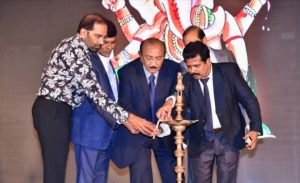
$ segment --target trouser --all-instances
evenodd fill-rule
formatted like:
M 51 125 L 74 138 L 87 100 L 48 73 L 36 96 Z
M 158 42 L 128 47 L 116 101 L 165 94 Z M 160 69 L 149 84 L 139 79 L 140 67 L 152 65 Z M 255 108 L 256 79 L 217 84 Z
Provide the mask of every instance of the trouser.
M 108 149 L 104 150 L 100 150 L 87 147 L 82 145 L 76 144 L 75 145 L 75 151 L 77 167 L 77 175 L 76 182 L 79 183 L 107 183 L 108 176 L 108 172 L 110 156 L 110 146 Z
M 171 148 L 167 147 L 163 147 L 165 146 L 161 144 L 164 142 L 160 139 L 156 139 L 154 140 L 149 140 L 149 143 L 142 147 L 135 159 L 134 163 L 133 163 L 129 166 L 130 174 L 130 182 L 133 183 L 153 183 L 152 169 L 151 162 L 151 150 L 152 148 L 157 163 L 160 174 L 161 175 L 162 183 L 175 183 L 176 181 L 176 174 L 174 169 L 176 165 L 176 159 Z
M 189 157 L 188 161 L 189 175 L 189 183 L 212 183 L 212 177 L 214 164 L 216 161 L 217 175 L 217 183 L 235 183 L 236 181 L 238 165 L 239 155 L 239 151 L 231 147 L 227 142 L 224 136 L 223 131 L 214 135 L 214 140 L 211 142 L 207 142 L 206 140 L 202 140 L 200 145 L 201 153 L 196 157 Z
M 44 183 L 64 183 L 65 179 L 66 164 L 69 148 L 70 136 L 71 120 L 71 116 L 72 108 L 68 105 L 64 103 L 51 100 L 44 98 L 46 97 L 39 96 L 35 101 L 33 106 L 32 111 L 34 126 L 36 128 L 41 147 L 43 161 L 44 173 Z

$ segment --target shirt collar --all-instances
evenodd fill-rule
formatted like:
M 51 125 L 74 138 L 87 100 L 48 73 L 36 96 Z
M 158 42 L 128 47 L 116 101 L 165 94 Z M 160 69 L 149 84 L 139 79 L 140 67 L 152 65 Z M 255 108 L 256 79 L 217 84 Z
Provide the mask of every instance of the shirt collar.
M 98 53 L 97 53 L 100 58 L 102 62 L 110 62 L 110 57 L 105 57 Z
M 212 79 L 213 75 L 213 71 L 212 62 L 210 65 L 210 72 L 208 76 L 208 78 Z
M 213 78 L 213 69 L 212 62 L 210 66 L 210 71 L 208 76 L 202 79 L 210 78 L 211 81 Z
M 147 71 L 145 67 L 144 68 L 144 64 L 143 66 L 144 72 L 146 76 L 148 82 L 148 79 L 151 74 L 152 75 L 149 71 Z M 152 74 L 155 76 L 155 80 L 157 80 L 157 79 L 159 72 L 154 73 L 156 74 Z

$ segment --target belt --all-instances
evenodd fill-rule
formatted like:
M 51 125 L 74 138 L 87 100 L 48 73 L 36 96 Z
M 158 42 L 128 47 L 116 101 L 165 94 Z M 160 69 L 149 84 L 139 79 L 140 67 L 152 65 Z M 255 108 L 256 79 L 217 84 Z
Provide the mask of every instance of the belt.
M 49 100 L 53 100 L 50 96 L 46 95 L 48 96 L 42 96 L 46 99 Z
M 48 95 L 42 95 L 37 97 L 48 100 L 54 100 Z
M 41 95 L 43 96 L 38 96 L 39 98 L 47 100 L 52 101 L 57 103 L 66 105 L 70 107 L 70 105 L 65 102 L 59 101 L 54 100 L 53 98 L 48 95 Z
M 43 100 L 51 101 L 59 103 L 65 103 L 63 102 L 57 101 L 52 98 L 51 96 L 47 95 L 42 95 L 37 97 Z
M 216 128 L 212 130 L 214 131 L 212 132 L 216 133 L 220 133 L 222 130 L 222 128 Z

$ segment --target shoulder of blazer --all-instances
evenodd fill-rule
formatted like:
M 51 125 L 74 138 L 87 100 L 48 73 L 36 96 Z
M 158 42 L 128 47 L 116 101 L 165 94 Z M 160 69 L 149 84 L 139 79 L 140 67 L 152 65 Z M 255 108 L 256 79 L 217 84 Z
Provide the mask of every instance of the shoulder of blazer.
M 142 65 L 142 64 L 139 58 L 136 59 L 128 63 L 118 70 L 118 74 L 119 76 L 124 74 L 125 72 L 126 74 L 136 72 L 134 71 L 138 69 L 143 66 Z
M 216 64 L 212 64 L 213 68 L 214 81 L 222 78 L 223 81 L 226 81 L 235 82 L 236 78 L 243 77 L 241 72 L 237 64 L 235 63 L 214 63 Z
M 174 66 L 174 67 L 178 67 L 179 65 L 180 64 L 172 60 L 168 59 L 164 59 L 164 63 L 167 64 Z
M 180 72 L 180 67 L 179 63 L 176 62 L 168 59 L 165 59 L 161 69 L 161 72 L 164 72 L 170 75 L 176 74 L 177 76 L 177 72 Z
M 186 87 L 192 83 L 193 83 L 194 79 L 195 80 L 191 74 L 187 73 L 185 75 L 184 73 L 183 79 L 183 83 L 185 87 Z
M 224 73 L 224 72 L 229 74 L 233 74 L 237 72 L 240 73 L 241 73 L 241 72 L 238 65 L 236 64 L 238 63 L 212 63 L 213 68 L 216 69 L 217 69 Z

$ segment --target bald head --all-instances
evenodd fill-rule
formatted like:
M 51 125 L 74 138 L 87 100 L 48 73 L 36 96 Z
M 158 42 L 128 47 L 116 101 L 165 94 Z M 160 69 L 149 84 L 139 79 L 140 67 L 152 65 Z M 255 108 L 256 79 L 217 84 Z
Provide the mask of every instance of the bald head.
M 195 26 L 191 26 L 189 27 L 184 31 L 183 35 L 183 39 L 184 45 L 186 45 L 191 42 L 199 41 L 204 43 L 205 45 L 206 43 L 206 39 L 204 31 L 199 27 Z

